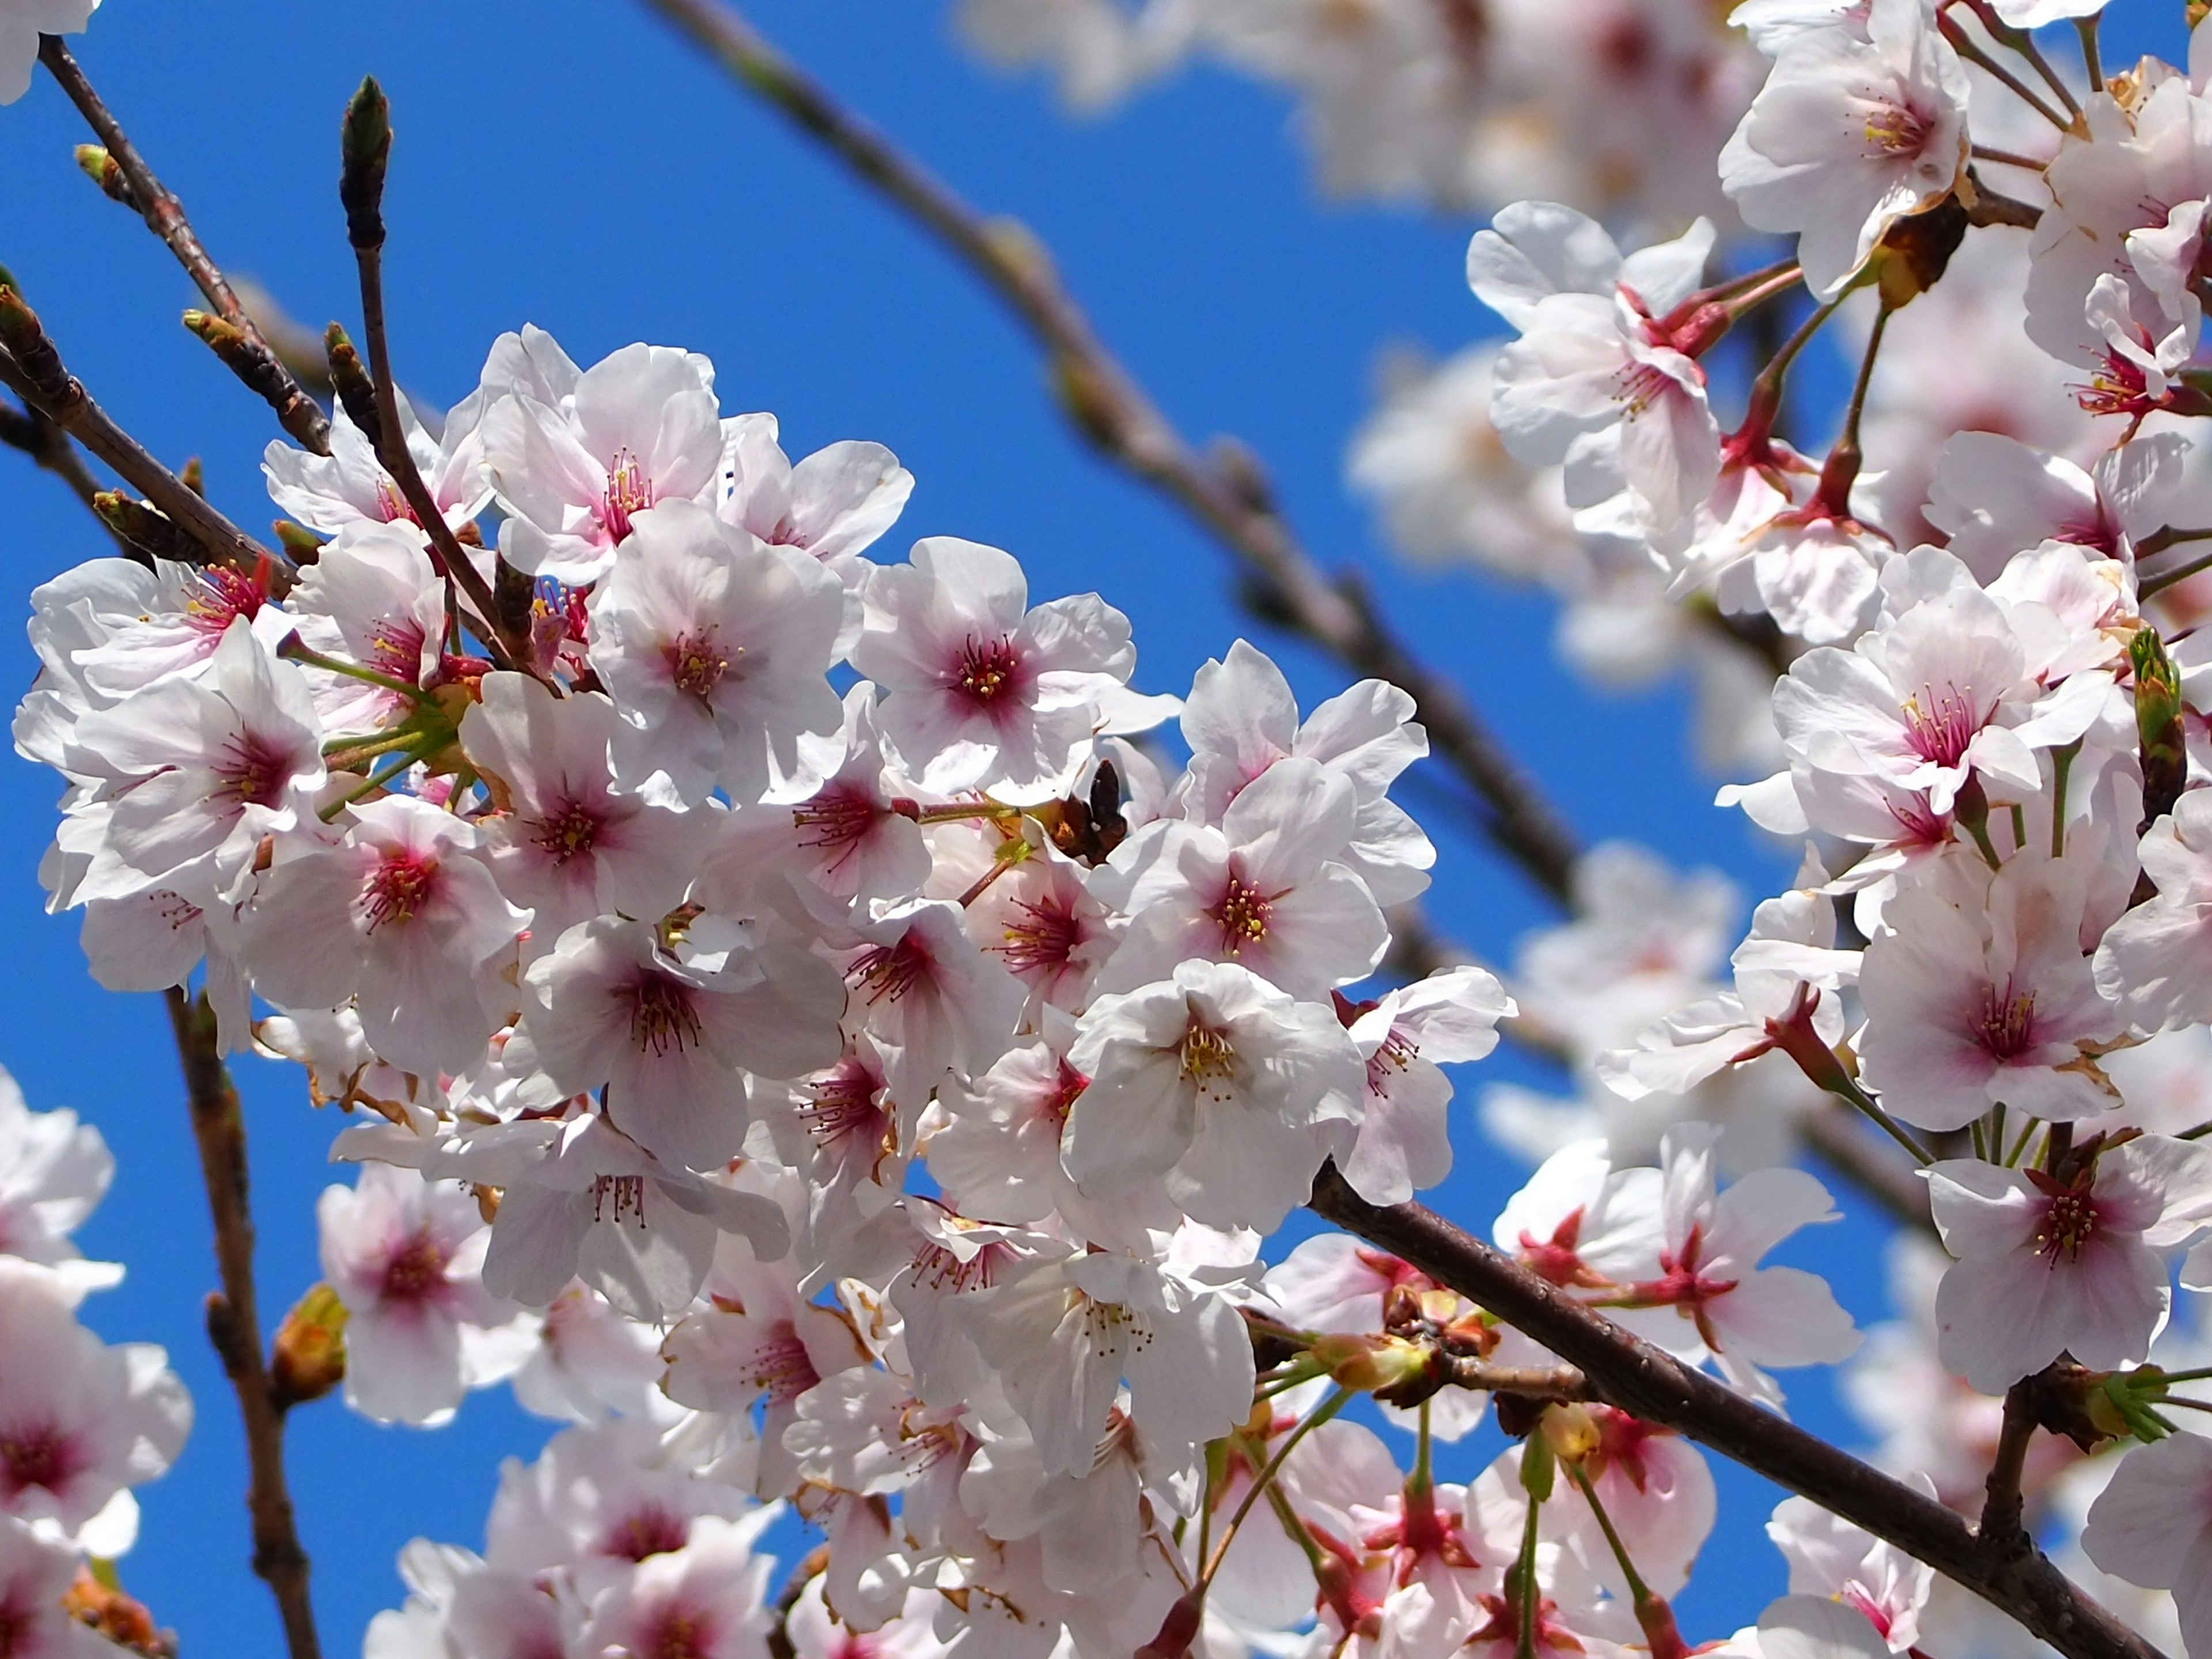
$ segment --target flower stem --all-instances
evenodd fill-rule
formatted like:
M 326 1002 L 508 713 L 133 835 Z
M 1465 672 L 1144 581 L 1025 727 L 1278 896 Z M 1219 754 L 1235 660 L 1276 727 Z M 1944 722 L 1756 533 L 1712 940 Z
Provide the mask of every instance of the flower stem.
M 1340 1387 L 1286 1435 L 1282 1444 L 1256 1477 L 1226 1526 L 1210 1560 L 1206 1563 L 1194 1593 L 1202 1599 L 1214 1579 L 1237 1532 L 1257 1500 L 1275 1479 L 1285 1458 L 1308 1433 L 1339 1413 L 1353 1398 L 1353 1391 Z

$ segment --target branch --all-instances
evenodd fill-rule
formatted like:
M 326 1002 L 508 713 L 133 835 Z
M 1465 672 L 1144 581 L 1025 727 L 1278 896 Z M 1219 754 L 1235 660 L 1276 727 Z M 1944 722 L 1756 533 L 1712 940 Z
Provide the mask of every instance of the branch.
M 27 455 L 39 466 L 59 477 L 87 507 L 100 516 L 96 498 L 101 495 L 101 486 L 66 433 L 29 404 L 20 410 L 0 402 L 0 442 Z M 125 556 L 138 557 L 137 550 L 102 518 L 102 522 Z
M 1950 1509 L 1728 1389 L 1615 1325 L 1503 1255 L 1419 1205 L 1376 1207 L 1358 1198 L 1330 1164 L 1322 1167 L 1310 1204 L 1322 1217 L 1397 1255 L 1540 1342 L 1583 1373 L 1596 1396 L 1649 1422 L 1679 1431 L 1901 1548 L 1988 1601 L 2070 1659 L 2163 1659 L 2154 1648 L 2076 1589 L 2027 1539 L 1985 1540 Z
M 1211 459 L 1200 456 L 1099 339 L 1032 234 L 1008 219 L 987 219 L 933 175 L 849 112 L 720 0 L 649 0 L 646 2 L 866 184 L 927 229 L 993 291 L 1042 348 L 1065 413 L 1080 434 L 1110 459 L 1172 500 L 1240 561 L 1251 584 L 1246 602 L 1258 613 L 1322 647 L 1357 673 L 1389 679 L 1413 696 L 1435 751 L 1462 775 L 1485 802 L 1484 832 L 1554 899 L 1568 903 L 1577 839 L 1447 679 L 1421 665 L 1382 623 L 1364 591 L 1350 575 L 1331 580 L 1303 548 L 1277 508 L 1266 475 L 1242 446 L 1218 445 Z
M 37 317 L 14 289 L 0 283 L 0 380 L 33 411 L 75 438 L 207 550 L 210 558 L 252 575 L 265 566 L 288 574 L 290 563 L 249 538 L 116 425 L 67 369 Z
M 238 1396 L 249 1455 L 250 1480 L 247 1500 L 252 1527 L 252 1568 L 270 1586 L 283 1624 L 290 1659 L 320 1659 L 308 1590 L 309 1562 L 297 1535 L 283 1462 L 284 1413 L 272 1392 L 263 1356 L 253 1273 L 254 1236 L 248 1210 L 246 1138 L 236 1091 L 220 1055 L 214 1015 L 204 998 L 190 999 L 180 987 L 166 994 L 215 1231 L 216 1252 L 222 1288 L 207 1299 L 207 1329 Z
M 106 147 L 129 191 L 128 204 L 138 210 L 150 230 L 166 244 L 213 307 L 224 332 L 221 343 L 196 328 L 246 384 L 270 404 L 285 430 L 316 455 L 330 454 L 329 421 L 279 359 L 204 248 L 176 196 L 160 182 L 88 80 L 61 38 L 49 34 L 40 38 L 40 58 Z

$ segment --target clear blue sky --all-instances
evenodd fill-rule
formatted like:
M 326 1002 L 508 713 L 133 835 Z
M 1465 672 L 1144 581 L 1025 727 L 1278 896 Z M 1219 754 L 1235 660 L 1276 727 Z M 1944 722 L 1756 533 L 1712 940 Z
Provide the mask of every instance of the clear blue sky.
M 235 0 L 107 0 L 79 57 L 225 266 L 262 280 L 304 322 L 357 315 L 335 185 L 338 112 L 364 71 L 381 78 L 395 106 L 387 276 L 401 379 L 441 404 L 466 392 L 495 334 L 534 320 L 585 362 L 640 337 L 709 353 L 726 410 L 775 410 L 793 454 L 846 436 L 888 443 L 920 479 L 889 552 L 920 533 L 955 532 L 1017 551 L 1038 596 L 1097 588 L 1134 620 L 1144 690 L 1175 690 L 1240 632 L 1279 652 L 1309 703 L 1341 687 L 1340 672 L 1244 619 L 1217 550 L 1070 439 L 1042 392 L 1036 359 L 966 276 L 625 0 L 388 0 L 372 7 Z M 1291 516 L 1325 559 L 1363 566 L 1404 634 L 1464 683 L 1588 840 L 1631 834 L 1679 861 L 1719 863 L 1759 895 L 1787 872 L 1727 814 L 1687 759 L 1680 688 L 1624 700 L 1594 696 L 1553 665 L 1548 603 L 1471 579 L 1395 573 L 1340 478 L 1344 437 L 1366 410 L 1372 357 L 1386 340 L 1452 349 L 1488 325 L 1461 276 L 1470 221 L 1316 203 L 1276 94 L 1212 70 L 1188 74 L 1104 122 L 1070 125 L 1038 86 L 998 80 L 962 53 L 939 0 L 760 0 L 757 21 L 835 88 L 991 210 L 1018 214 L 1045 237 L 1104 333 L 1190 434 L 1237 433 L 1268 461 Z M 73 920 L 44 916 L 33 874 L 52 827 L 55 779 L 8 754 L 0 830 L 0 935 L 12 1010 L 0 1051 L 36 1108 L 72 1104 L 104 1129 L 121 1164 L 115 1188 L 82 1243 L 130 1265 L 129 1281 L 87 1309 L 105 1336 L 163 1341 L 199 1402 L 199 1425 L 177 1470 L 143 1492 L 147 1525 L 125 1577 L 194 1653 L 256 1659 L 281 1650 L 266 1595 L 249 1574 L 236 1412 L 198 1323 L 212 1273 L 204 1203 L 159 1000 L 106 995 L 84 974 Z M 173 320 L 196 293 L 131 215 L 104 199 L 72 167 L 76 115 L 44 81 L 0 118 L 0 252 L 80 375 L 119 420 L 172 464 L 201 454 L 215 499 L 250 529 L 271 517 L 257 466 L 274 422 Z M 447 1431 L 376 1430 L 329 1401 L 295 1415 L 291 1462 L 327 1650 L 352 1655 L 368 1616 L 399 1598 L 392 1557 L 416 1534 L 477 1545 L 501 1455 L 532 1453 L 548 1431 L 495 1393 L 474 1396 Z M 315 1277 L 312 1210 L 335 1120 L 317 1119 L 293 1070 L 245 1060 L 265 1310 L 271 1320 Z M 1498 958 L 1547 912 L 1455 819 L 1446 775 L 1407 799 L 1443 849 L 1434 909 L 1443 928 Z M 1724 1636 L 1782 1588 L 1779 1563 L 1759 1533 L 1773 1495 L 1723 1470 L 1723 1528 L 1683 1613 L 1692 1641 Z M 56 483 L 0 453 L 0 568 L 16 606 L 37 581 L 104 550 L 104 538 Z M 1784 1254 L 1832 1273 L 1863 1322 L 1879 1316 L 1870 1224 L 1849 1223 Z M 1480 1229 L 1523 1172 L 1480 1144 L 1470 1114 L 1459 1120 L 1462 1171 L 1437 1201 Z M 33 664 L 15 626 L 0 627 L 0 684 L 26 685 Z M 1791 1395 L 1815 1428 L 1848 1435 L 1821 1387 L 1800 1378 Z

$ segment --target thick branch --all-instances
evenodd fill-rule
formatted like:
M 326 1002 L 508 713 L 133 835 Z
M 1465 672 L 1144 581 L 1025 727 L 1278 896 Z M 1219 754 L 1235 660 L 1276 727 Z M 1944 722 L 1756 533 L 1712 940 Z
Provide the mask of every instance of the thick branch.
M 867 184 L 929 231 L 993 290 L 1046 351 L 1054 386 L 1072 423 L 1105 454 L 1175 501 L 1242 562 L 1254 610 L 1323 647 L 1356 672 L 1389 679 L 1413 696 L 1434 750 L 1464 777 L 1485 802 L 1484 831 L 1554 898 L 1567 903 L 1577 842 L 1449 681 L 1421 665 L 1383 625 L 1361 588 L 1349 577 L 1332 581 L 1302 547 L 1275 506 L 1266 477 L 1242 447 L 1220 445 L 1212 458 L 1200 457 L 1101 342 L 1035 238 L 1018 223 L 985 217 L 878 132 L 849 113 L 720 0 L 647 0 L 652 6 Z
M 215 1017 L 205 1001 L 172 988 L 167 997 L 211 1214 L 222 1289 L 208 1297 L 208 1332 L 237 1394 L 248 1449 L 254 1571 L 270 1585 L 283 1624 L 290 1659 L 320 1659 L 308 1590 L 309 1562 L 297 1535 L 283 1464 L 284 1414 L 272 1393 L 264 1358 L 254 1284 L 254 1237 L 248 1208 L 246 1145 L 238 1098 L 217 1046 Z
M 1583 1372 L 1597 1397 L 1650 1422 L 1677 1431 L 1899 1547 L 2000 1608 L 2070 1659 L 2161 1659 L 2157 1650 L 2075 1588 L 2026 1538 L 1984 1540 L 1964 1519 L 1933 1499 L 1750 1401 L 1626 1332 L 1503 1255 L 1417 1204 L 1376 1207 L 1354 1194 L 1332 1165 L 1325 1166 L 1316 1184 L 1311 1207 L 1325 1218 L 1402 1258 L 1533 1338 Z
M 40 58 L 101 141 L 129 185 L 131 203 L 192 278 L 223 323 L 240 337 L 235 353 L 225 357 L 244 382 L 270 404 L 286 431 L 319 456 L 330 454 L 329 421 L 276 355 L 198 237 L 176 196 L 161 184 L 94 88 L 61 38 L 45 34 L 40 40 Z

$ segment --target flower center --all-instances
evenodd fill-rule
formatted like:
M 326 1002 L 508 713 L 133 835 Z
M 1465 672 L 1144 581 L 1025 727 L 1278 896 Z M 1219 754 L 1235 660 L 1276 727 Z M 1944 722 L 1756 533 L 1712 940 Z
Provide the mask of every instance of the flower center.
M 2070 1263 L 2097 1231 L 2098 1217 L 2094 1200 L 2087 1189 L 2066 1188 L 2051 1194 L 2045 1218 L 2033 1239 L 2038 1252 L 2055 1265 L 2062 1252 Z
M 1613 375 L 1613 401 L 1622 406 L 1627 418 L 1632 419 L 1644 413 L 1672 388 L 1674 383 L 1660 368 L 1649 362 L 1636 362 L 1622 366 Z
M 732 665 L 732 656 L 720 646 L 716 630 L 710 629 L 702 633 L 682 635 L 669 648 L 667 653 L 672 683 L 678 691 L 704 702 L 710 699 Z
M 638 1659 L 712 1659 L 717 1630 L 714 1622 L 693 1612 L 673 1608 L 661 1614 L 635 1649 Z
M 0 1432 L 0 1471 L 11 1497 L 34 1485 L 57 1495 L 81 1466 L 70 1437 L 50 1423 L 24 1429 Z
M 426 636 L 420 626 L 410 622 L 393 620 L 377 623 L 369 633 L 367 665 L 379 672 L 412 684 L 420 674 L 422 653 Z
M 887 1116 L 877 1103 L 878 1080 L 858 1060 L 848 1057 L 806 1086 L 811 1099 L 801 1109 L 810 1136 L 819 1144 L 834 1144 L 855 1135 L 873 1142 L 881 1137 Z
M 257 615 L 264 595 L 253 580 L 226 567 L 210 565 L 195 573 L 186 592 L 185 617 L 195 628 L 216 635 L 225 632 L 233 620 L 241 616 L 251 618 Z
M 1379 1097 L 1388 1097 L 1394 1077 L 1405 1072 L 1418 1055 L 1418 1044 L 1395 1026 L 1367 1063 L 1366 1076 L 1368 1092 Z
M 601 825 L 599 817 L 577 801 L 570 801 L 556 815 L 538 820 L 538 833 L 532 839 L 535 844 L 550 854 L 557 867 L 592 853 Z
M 640 979 L 632 992 L 631 1036 L 635 1047 L 659 1057 L 666 1054 L 672 1048 L 679 1053 L 700 1042 L 702 1031 L 687 987 L 661 974 L 649 973 Z
M 1194 1013 L 1191 1018 L 1181 1046 L 1180 1076 L 1195 1085 L 1199 1093 L 1218 1102 L 1229 1098 L 1237 1064 L 1237 1055 L 1228 1032 L 1206 1025 Z
M 872 1006 L 884 1000 L 896 1001 L 927 975 L 931 964 L 927 954 L 910 934 L 902 937 L 895 945 L 875 945 L 864 951 L 848 970 L 848 981 L 857 988 L 865 988 L 867 1000 Z
M 829 865 L 832 870 L 841 866 L 884 814 L 872 798 L 862 790 L 846 785 L 830 784 L 805 805 L 793 808 L 794 826 L 803 833 L 799 844 L 809 849 L 840 849 Z
M 1985 988 L 1977 1034 L 1981 1043 L 1992 1056 L 2001 1060 L 2013 1059 L 2028 1049 L 2033 1042 L 2035 994 L 2033 991 L 2015 992 L 2009 979 L 2002 990 L 1995 987 Z
M 604 1555 L 640 1563 L 650 1556 L 682 1550 L 688 1540 L 690 1526 L 689 1518 L 672 1513 L 657 1504 L 647 1502 L 627 1514 L 605 1535 L 600 1550 Z
M 1207 914 L 1220 925 L 1222 952 L 1233 957 L 1246 946 L 1260 943 L 1267 936 L 1273 898 L 1239 876 L 1231 873 L 1220 902 Z
M 1930 123 L 1917 112 L 1905 106 L 1876 103 L 1868 109 L 1864 123 L 1865 140 L 1877 155 L 1896 157 L 1917 155 L 1926 146 L 1930 136 Z
M 1004 943 L 996 947 L 1009 970 L 1018 975 L 1057 969 L 1067 963 L 1081 938 L 1082 930 L 1071 905 L 1048 899 L 1038 903 L 1016 900 L 1012 908 L 1020 914 L 1020 919 L 1008 921 L 1003 928 Z
M 981 642 L 970 635 L 963 644 L 954 676 L 954 685 L 974 702 L 988 707 L 1012 687 L 1020 669 L 1020 659 L 1011 641 L 1004 637 Z
M 643 1226 L 642 1205 L 644 1182 L 642 1176 L 602 1175 L 594 1179 L 593 1188 L 594 1223 L 606 1218 L 607 1206 L 611 1200 L 612 1220 L 619 1226 L 626 1210 L 634 1212 L 638 1225 Z
M 1963 694 L 1954 685 L 1948 684 L 1941 694 L 1926 686 L 1900 706 L 1908 745 L 1924 759 L 1947 768 L 1957 765 L 1982 723 L 1970 694 Z
M 776 1403 L 788 1402 L 821 1380 L 792 1322 L 785 1320 L 772 1324 L 763 1342 L 751 1356 L 743 1377 Z
M 610 468 L 602 503 L 601 520 L 611 539 L 618 543 L 631 534 L 633 515 L 654 505 L 653 485 L 634 453 L 626 447 L 617 450 Z
M 223 746 L 218 774 L 222 781 L 220 793 L 244 805 L 274 806 L 291 771 L 289 756 L 252 732 L 242 732 L 228 739 Z
M 404 1303 L 422 1302 L 444 1281 L 447 1262 L 445 1253 L 426 1229 L 417 1231 L 387 1260 L 381 1287 L 385 1299 Z
M 436 859 L 409 852 L 387 853 L 366 885 L 362 900 L 369 933 L 390 922 L 403 925 L 411 921 L 434 892 L 439 866 Z

